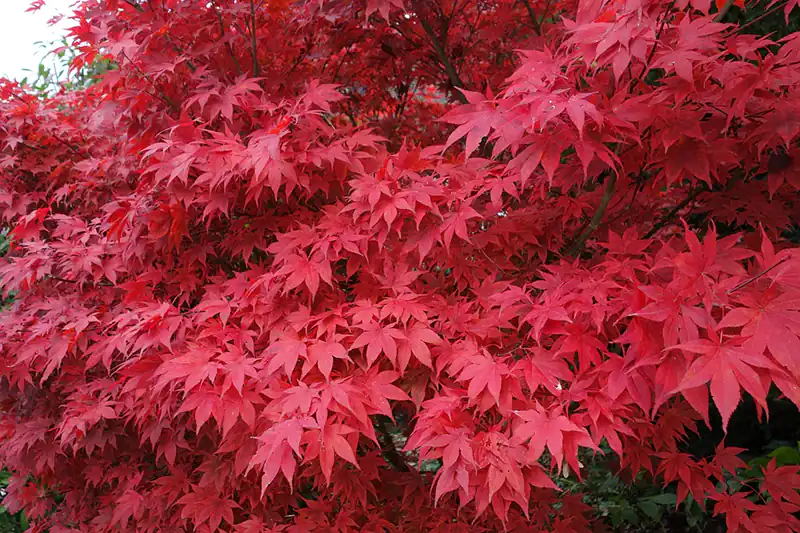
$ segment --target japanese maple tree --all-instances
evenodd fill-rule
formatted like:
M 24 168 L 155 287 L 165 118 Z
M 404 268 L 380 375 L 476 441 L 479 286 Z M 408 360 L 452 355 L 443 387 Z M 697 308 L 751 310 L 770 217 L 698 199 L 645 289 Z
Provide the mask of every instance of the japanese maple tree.
M 682 443 L 717 412 L 725 427 L 745 394 L 768 416 L 767 394 L 780 394 L 800 406 L 800 252 L 787 237 L 800 214 L 800 33 L 758 35 L 735 13 L 792 14 L 799 3 L 684 0 L 77 0 L 69 34 L 76 71 L 101 59 L 115 65 L 92 85 L 43 97 L 13 81 L 0 82 L 0 221 L 11 244 L 0 268 L 5 309 L 0 316 L 0 463 L 13 473 L 3 505 L 27 513 L 32 531 L 81 532 L 552 531 L 566 533 L 592 532 L 601 521 L 576 491 L 562 490 L 565 477 L 580 482 L 587 456 L 615 456 L 625 476 L 644 475 L 724 518 L 730 533 L 800 532 L 800 470 L 773 463 L 749 478 L 738 450 L 720 442 L 714 457 L 693 457 Z

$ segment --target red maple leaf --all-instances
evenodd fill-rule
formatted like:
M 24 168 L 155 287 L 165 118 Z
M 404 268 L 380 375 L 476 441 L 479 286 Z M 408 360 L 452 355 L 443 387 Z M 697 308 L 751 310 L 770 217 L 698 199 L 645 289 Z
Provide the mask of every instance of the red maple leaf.
M 722 417 L 723 429 L 727 430 L 728 421 L 741 399 L 740 386 L 746 390 L 763 408 L 767 408 L 766 397 L 768 390 L 760 374 L 774 368 L 768 360 L 755 356 L 738 340 L 724 340 L 714 332 L 709 331 L 711 338 L 678 345 L 674 347 L 690 354 L 700 354 L 700 357 L 693 360 L 676 390 L 688 390 L 710 382 L 711 395 Z

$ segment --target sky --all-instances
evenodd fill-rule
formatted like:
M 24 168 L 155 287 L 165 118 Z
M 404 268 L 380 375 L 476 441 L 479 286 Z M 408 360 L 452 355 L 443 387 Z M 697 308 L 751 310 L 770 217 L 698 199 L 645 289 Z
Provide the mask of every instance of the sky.
M 58 40 L 66 34 L 66 29 L 72 25 L 65 17 L 55 27 L 47 25 L 49 20 L 59 14 L 70 14 L 69 6 L 76 0 L 45 0 L 45 6 L 36 13 L 26 13 L 26 9 L 30 6 L 31 0 L 0 0 L 0 77 L 20 79 L 29 75 L 24 69 L 36 70 L 46 51 L 35 44 L 42 41 L 49 42 Z

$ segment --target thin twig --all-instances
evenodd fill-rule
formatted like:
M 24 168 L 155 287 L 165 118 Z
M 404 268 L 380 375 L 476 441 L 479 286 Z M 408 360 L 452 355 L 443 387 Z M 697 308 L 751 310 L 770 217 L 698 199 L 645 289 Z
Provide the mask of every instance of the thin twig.
M 786 2 L 780 2 L 759 16 L 752 20 L 740 26 L 734 28 L 735 32 L 739 32 L 744 29 L 752 25 L 757 23 L 766 17 L 771 15 L 775 12 L 785 7 Z
M 780 261 L 756 275 L 738 284 L 734 287 L 727 291 L 727 294 L 731 294 L 736 291 L 756 281 L 785 262 L 790 258 L 788 257 L 784 257 Z
M 65 146 L 76 155 L 82 155 L 78 148 L 74 146 L 70 143 L 59 136 L 57 135 L 53 135 L 52 137 Z
M 178 36 L 173 36 L 168 33 L 165 33 L 164 36 L 169 40 L 172 45 L 173 49 L 181 55 L 185 55 L 185 49 L 181 47 L 173 42 L 173 38 L 177 38 L 180 42 L 186 42 Z M 193 61 L 187 58 L 185 61 L 186 64 L 192 73 L 196 72 L 197 68 Z M 193 45 L 190 43 L 186 43 L 191 47 Z
M 481 248 L 477 249 L 483 254 L 486 259 L 493 263 L 496 268 L 498 269 L 501 274 L 505 275 L 506 273 L 502 267 L 492 258 Z
M 621 218 L 627 213 L 628 213 L 633 206 L 638 194 L 643 188 L 643 184 L 641 185 L 637 183 L 634 188 L 633 193 L 629 202 L 627 206 L 623 209 L 614 217 L 608 221 L 608 224 L 615 222 Z M 627 192 L 626 192 L 615 205 L 611 207 L 611 212 L 618 207 L 624 202 Z
M 72 152 L 77 155 L 82 155 L 77 147 L 74 146 L 70 143 L 57 135 L 52 135 L 52 138 L 66 146 Z M 32 112 L 32 108 L 30 102 L 28 102 L 15 93 L 11 93 L 12 97 L 26 105 Z M 32 145 L 38 145 L 38 143 L 35 143 L 27 139 L 25 142 Z
M 468 17 L 466 17 L 470 29 L 468 37 L 463 47 L 463 53 L 459 61 L 459 67 L 463 66 L 464 62 L 472 50 L 473 45 L 474 46 L 481 42 L 479 41 L 473 44 L 473 40 L 477 32 L 477 29 L 484 11 L 479 4 L 477 15 L 474 23 L 470 23 Z
M 409 92 L 411 85 L 410 83 L 405 84 L 405 90 L 401 93 L 399 102 L 395 109 L 393 116 L 394 120 L 398 121 L 401 115 L 405 108 L 408 98 Z M 399 124 L 399 122 L 395 124 L 395 130 Z

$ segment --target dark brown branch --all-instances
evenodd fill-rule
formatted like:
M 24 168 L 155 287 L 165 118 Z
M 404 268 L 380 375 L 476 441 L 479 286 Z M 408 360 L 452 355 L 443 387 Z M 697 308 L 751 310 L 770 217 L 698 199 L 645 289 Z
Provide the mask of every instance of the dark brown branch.
M 253 76 L 256 77 L 260 76 L 260 67 L 258 62 L 257 53 L 256 23 L 254 0 L 250 0 L 251 29 L 251 52 L 253 67 Z
M 714 22 L 721 22 L 725 17 L 733 5 L 735 0 L 727 0 L 726 2 L 720 9 L 714 17 Z
M 402 472 L 408 472 L 410 469 L 403 456 L 397 449 L 385 423 L 382 415 L 378 415 L 375 417 L 376 421 L 376 426 L 380 436 L 381 445 L 384 456 L 395 469 Z
M 395 130 L 399 125 L 399 119 L 404 110 L 407 103 L 411 83 L 406 83 L 403 90 L 399 94 L 400 99 L 398 105 L 397 105 L 393 114 L 393 117 L 396 122 L 393 129 Z
M 166 32 L 165 36 L 170 42 L 174 50 L 183 56 L 185 53 L 185 49 L 181 47 L 173 42 L 173 36 Z M 187 58 L 185 62 L 186 65 L 192 73 L 196 72 L 197 68 L 193 61 Z M 182 41 L 181 38 L 177 40 Z
M 357 42 L 353 42 L 348 45 L 346 50 L 342 57 L 338 63 L 334 71 L 332 78 L 332 83 L 336 83 L 338 75 L 343 64 L 350 54 L 353 46 Z
M 304 49 L 298 55 L 298 56 L 289 69 L 285 74 L 287 77 L 297 69 L 301 65 L 303 61 L 312 49 L 314 45 L 315 41 L 309 36 L 306 40 Z
M 643 80 L 649 69 L 652 60 L 657 50 L 660 37 L 666 26 L 666 24 L 669 19 L 676 0 L 673 0 L 667 7 L 664 13 L 663 18 L 657 31 L 651 50 L 644 63 L 642 70 L 637 78 L 632 79 L 628 89 L 632 89 L 639 80 Z
M 545 7 L 539 22 L 540 28 L 546 19 L 550 11 L 550 9 L 552 5 L 553 0 L 547 0 Z
M 227 50 L 235 65 L 238 74 L 241 75 L 242 74 L 242 70 L 229 41 L 227 40 L 226 36 L 226 32 L 222 15 L 219 11 L 215 5 L 214 11 L 217 17 L 221 34 L 221 39 L 225 40 L 225 45 Z
M 589 237 L 594 233 L 601 223 L 606 210 L 615 190 L 617 175 L 613 170 L 606 178 L 605 189 L 600 202 L 588 225 L 578 236 L 573 242 L 567 251 L 567 255 L 575 257 L 580 253 Z
M 477 5 L 478 11 L 474 23 L 469 22 L 469 17 L 466 18 L 469 28 L 469 34 L 465 44 L 464 43 L 463 50 L 464 50 L 459 62 L 459 66 L 463 65 L 468 56 L 471 52 L 473 47 L 479 43 L 473 43 L 475 37 L 482 17 L 485 11 L 478 6 Z
M 53 138 L 64 145 L 65 146 L 72 152 L 77 155 L 82 155 L 78 148 L 73 145 L 59 136 L 57 135 L 53 135 Z
M 126 3 L 135 9 L 140 12 L 144 12 L 144 10 L 141 5 L 140 5 L 133 0 L 125 0 Z
M 674 217 L 684 208 L 696 198 L 701 192 L 705 192 L 706 188 L 699 186 L 691 191 L 683 201 L 676 206 L 666 215 L 659 220 L 644 236 L 645 239 L 650 238 L 662 228 L 671 222 Z
M 345 101 L 343 106 L 345 111 L 346 116 L 347 116 L 351 123 L 353 127 L 357 127 L 358 125 L 357 121 L 353 113 L 352 107 L 351 107 L 347 101 Z
M 173 111 L 178 112 L 180 111 L 180 107 L 168 96 L 159 89 L 151 78 L 133 61 L 123 52 L 122 54 L 123 58 L 127 59 L 131 66 L 133 66 L 152 87 L 157 92 L 153 96 L 161 100 L 170 107 Z
M 421 8 L 417 6 L 416 11 L 422 27 L 429 39 L 439 61 L 443 66 L 451 84 L 456 88 L 466 88 L 465 84 L 463 83 L 439 38 L 433 30 L 429 22 L 423 14 Z M 468 103 L 466 96 L 458 90 L 455 90 L 456 98 L 462 103 Z
M 542 31 L 541 30 L 541 24 L 532 7 L 529 0 L 522 0 L 525 7 L 532 22 L 534 31 L 537 35 L 541 35 Z

